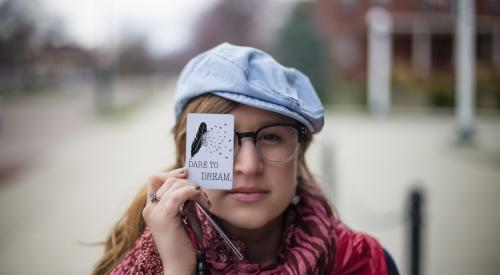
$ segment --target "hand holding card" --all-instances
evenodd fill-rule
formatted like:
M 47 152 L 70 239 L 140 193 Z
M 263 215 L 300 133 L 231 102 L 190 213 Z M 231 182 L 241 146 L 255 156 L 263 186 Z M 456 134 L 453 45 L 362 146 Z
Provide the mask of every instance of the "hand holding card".
M 188 170 L 188 179 L 198 184 L 203 188 L 210 189 L 232 189 L 233 168 L 234 130 L 234 116 L 230 114 L 210 114 L 190 113 L 187 117 L 186 150 L 186 159 Z M 214 227 L 239 260 L 241 261 L 245 258 L 221 228 L 197 201 L 195 205 Z

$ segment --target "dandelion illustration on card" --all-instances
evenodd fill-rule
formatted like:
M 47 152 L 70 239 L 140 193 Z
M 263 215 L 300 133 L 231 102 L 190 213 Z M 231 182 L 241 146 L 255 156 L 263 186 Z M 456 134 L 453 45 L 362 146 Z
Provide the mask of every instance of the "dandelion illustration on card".
M 189 113 L 187 119 L 186 148 L 186 164 L 188 168 L 188 179 L 198 183 L 201 187 L 209 189 L 232 189 L 233 167 L 234 121 L 234 116 L 230 114 L 211 114 Z

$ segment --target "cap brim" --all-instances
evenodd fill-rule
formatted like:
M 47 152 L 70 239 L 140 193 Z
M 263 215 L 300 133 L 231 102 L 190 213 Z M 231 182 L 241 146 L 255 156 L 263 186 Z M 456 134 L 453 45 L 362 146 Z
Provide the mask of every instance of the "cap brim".
M 308 120 L 294 112 L 283 106 L 279 105 L 252 97 L 241 94 L 234 93 L 221 91 L 212 91 L 211 93 L 224 98 L 243 104 L 277 113 L 281 114 L 294 119 L 298 121 L 304 125 L 311 133 L 315 133 L 314 127 Z

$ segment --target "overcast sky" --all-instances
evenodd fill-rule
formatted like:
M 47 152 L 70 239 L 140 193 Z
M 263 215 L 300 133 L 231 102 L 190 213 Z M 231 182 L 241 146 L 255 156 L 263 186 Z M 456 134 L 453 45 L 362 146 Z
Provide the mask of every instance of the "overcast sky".
M 143 34 L 154 52 L 159 54 L 171 52 L 184 46 L 189 42 L 192 26 L 199 14 L 214 5 L 219 0 L 185 0 L 181 1 L 161 0 L 39 0 L 48 12 L 61 18 L 65 29 L 71 38 L 86 47 L 105 46 L 112 47 L 114 43 L 120 43 L 126 33 Z

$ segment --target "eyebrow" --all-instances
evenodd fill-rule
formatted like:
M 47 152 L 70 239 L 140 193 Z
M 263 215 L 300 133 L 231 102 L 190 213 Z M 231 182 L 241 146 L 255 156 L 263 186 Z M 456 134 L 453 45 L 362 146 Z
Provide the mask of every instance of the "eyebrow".
M 257 129 L 273 124 L 280 123 L 293 124 L 293 122 L 292 121 L 284 120 L 267 120 L 260 123 L 259 124 L 257 128 Z M 237 126 L 235 122 L 235 126 L 234 129 L 235 131 L 239 131 L 240 129 L 241 128 Z

